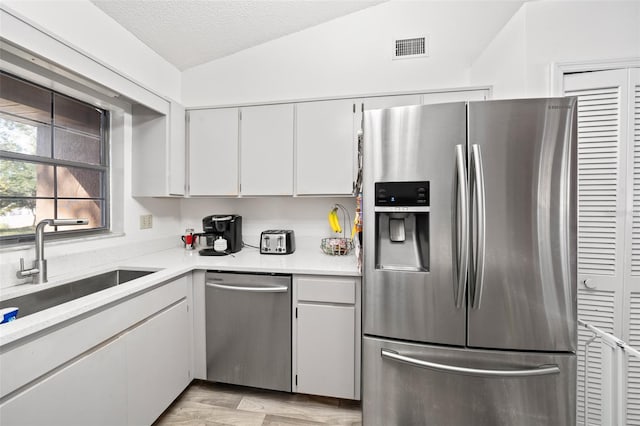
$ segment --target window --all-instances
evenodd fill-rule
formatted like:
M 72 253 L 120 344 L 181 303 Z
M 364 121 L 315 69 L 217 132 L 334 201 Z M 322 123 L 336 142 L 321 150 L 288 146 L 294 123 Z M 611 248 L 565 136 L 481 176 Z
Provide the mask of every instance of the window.
M 108 206 L 108 156 L 107 144 L 108 112 L 91 105 L 0 71 L 0 240 L 5 243 L 32 239 L 36 225 L 40 220 L 50 218 L 85 218 L 89 220 L 89 226 L 45 227 L 45 232 L 60 234 L 71 234 L 106 231 L 109 227 Z

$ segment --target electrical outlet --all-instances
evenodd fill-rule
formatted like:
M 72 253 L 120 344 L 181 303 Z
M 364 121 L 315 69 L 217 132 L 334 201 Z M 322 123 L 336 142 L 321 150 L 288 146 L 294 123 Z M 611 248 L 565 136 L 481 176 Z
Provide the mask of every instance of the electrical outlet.
M 140 229 L 148 229 L 152 228 L 153 224 L 152 217 L 151 213 L 147 215 L 140 215 Z

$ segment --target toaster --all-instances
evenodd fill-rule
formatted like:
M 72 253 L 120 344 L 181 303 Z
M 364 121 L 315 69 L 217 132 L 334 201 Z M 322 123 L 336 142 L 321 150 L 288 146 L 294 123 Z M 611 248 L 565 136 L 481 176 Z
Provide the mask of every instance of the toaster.
M 260 254 L 290 254 L 295 251 L 294 230 L 266 230 L 261 233 L 260 244 Z

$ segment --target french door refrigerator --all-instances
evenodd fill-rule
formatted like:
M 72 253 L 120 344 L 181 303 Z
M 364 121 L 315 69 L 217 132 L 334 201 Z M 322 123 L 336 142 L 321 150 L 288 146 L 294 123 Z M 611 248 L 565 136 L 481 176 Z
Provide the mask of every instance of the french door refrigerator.
M 365 425 L 575 425 L 577 320 L 576 259 L 577 147 L 575 98 L 548 98 L 454 103 L 394 108 L 364 112 L 364 235 L 363 421 Z

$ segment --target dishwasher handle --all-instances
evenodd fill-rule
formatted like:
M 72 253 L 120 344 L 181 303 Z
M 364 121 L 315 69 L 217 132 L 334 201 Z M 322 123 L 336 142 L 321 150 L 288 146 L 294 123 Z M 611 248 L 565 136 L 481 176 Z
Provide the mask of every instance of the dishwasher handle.
M 239 286 L 220 284 L 210 282 L 206 282 L 206 287 L 208 287 L 225 290 L 238 291 L 252 292 L 267 293 L 284 293 L 288 292 L 288 286 Z

